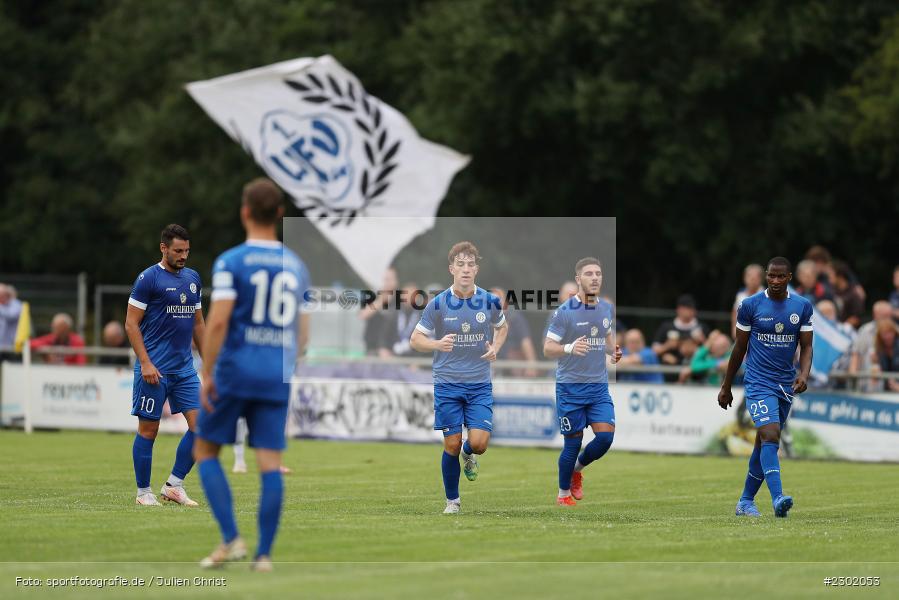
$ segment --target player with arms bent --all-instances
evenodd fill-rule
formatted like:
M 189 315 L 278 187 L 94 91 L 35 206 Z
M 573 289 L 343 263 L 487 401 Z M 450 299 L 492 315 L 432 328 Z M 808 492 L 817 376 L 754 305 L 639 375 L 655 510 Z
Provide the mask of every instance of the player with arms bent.
M 575 271 L 578 293 L 567 300 L 553 313 L 544 343 L 544 354 L 547 358 L 559 360 L 556 375 L 556 401 L 561 433 L 564 437 L 564 445 L 558 461 L 559 473 L 559 488 L 557 504 L 561 506 L 574 506 L 583 496 L 582 469 L 602 457 L 612 445 L 615 428 L 614 406 L 609 392 L 606 355 L 616 364 L 623 354 L 614 339 L 614 310 L 611 304 L 599 298 L 602 282 L 602 267 L 598 258 L 586 257 L 576 262 Z M 589 424 L 596 436 L 579 456 L 584 430 Z
M 278 242 L 276 226 L 283 213 L 283 193 L 272 181 L 261 177 L 244 186 L 240 214 L 247 237 L 246 242 L 223 253 L 214 264 L 212 301 L 203 345 L 202 404 L 195 447 L 195 456 L 204 490 L 222 536 L 222 543 L 200 563 L 202 567 L 218 567 L 227 561 L 243 559 L 247 548 L 238 533 L 230 488 L 218 457 L 221 445 L 234 443 L 238 418 L 245 417 L 250 447 L 254 447 L 261 480 L 261 494 L 258 511 L 258 543 L 253 568 L 259 571 L 271 571 L 271 550 L 279 522 L 283 498 L 283 482 L 280 470 L 282 452 L 286 446 L 285 429 L 288 411 L 290 384 L 298 355 L 305 346 L 308 333 L 308 315 L 298 314 L 309 282 L 308 270 L 298 256 Z
M 184 267 L 190 251 L 189 234 L 183 227 L 171 223 L 161 233 L 160 249 L 163 259 L 138 275 L 129 298 L 125 324 L 126 333 L 138 359 L 135 365 L 131 414 L 138 417 L 138 431 L 133 444 L 133 462 L 137 485 L 137 504 L 145 506 L 160 505 L 150 486 L 153 446 L 157 436 L 164 403 L 168 400 L 172 414 L 183 413 L 189 429 L 180 441 L 171 475 L 160 491 L 161 499 L 192 507 L 198 506 L 184 491 L 183 481 L 194 464 L 192 454 L 196 418 L 199 407 L 199 381 L 192 361 L 191 340 L 200 345 L 204 331 L 204 321 L 201 308 L 201 281 L 198 272 Z
M 790 262 L 781 256 L 769 260 L 766 273 L 767 289 L 743 300 L 737 310 L 736 341 L 718 397 L 718 404 L 725 410 L 733 403 L 731 384 L 746 355 L 745 382 L 746 404 L 757 430 L 755 446 L 751 456 L 743 493 L 736 507 L 736 515 L 757 517 L 761 514 L 753 501 L 763 481 L 767 482 L 776 517 L 786 517 L 793 504 L 793 498 L 783 494 L 778 453 L 781 430 L 787 420 L 794 395 L 806 391 L 812 360 L 813 329 L 812 324 L 813 307 L 808 300 L 789 291 L 788 284 L 792 277 Z M 798 375 L 793 363 L 798 343 L 800 350 Z
M 444 446 L 441 466 L 446 498 L 445 514 L 460 513 L 461 505 L 459 491 L 460 468 L 459 457 L 461 453 L 466 478 L 472 482 L 477 478 L 479 467 L 476 456 L 486 451 L 492 429 L 493 401 L 490 362 L 494 361 L 507 336 L 508 330 L 499 298 L 475 285 L 480 255 L 472 242 L 459 242 L 452 247 L 448 255 L 449 271 L 453 277 L 453 285 L 429 301 L 410 339 L 411 346 L 416 352 L 433 352 L 433 369 L 435 416 L 434 430 L 443 430 Z M 468 427 L 468 441 L 462 442 L 462 427 Z

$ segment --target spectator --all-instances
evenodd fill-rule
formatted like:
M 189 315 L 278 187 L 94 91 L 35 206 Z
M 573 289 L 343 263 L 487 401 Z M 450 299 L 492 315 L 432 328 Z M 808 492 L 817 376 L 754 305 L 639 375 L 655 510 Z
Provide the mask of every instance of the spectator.
M 810 301 L 813 305 L 822 300 L 832 300 L 834 296 L 828 282 L 819 280 L 818 273 L 818 267 L 814 261 L 806 259 L 799 262 L 796 268 L 796 276 L 798 284 L 795 288 L 796 292 Z
M 123 326 L 117 321 L 110 321 L 103 327 L 102 336 L 103 346 L 109 348 L 130 348 Z M 108 365 L 127 366 L 131 363 L 128 356 L 113 356 L 105 355 L 99 357 L 98 364 Z
M 66 346 L 74 348 L 85 348 L 84 340 L 76 333 L 72 332 L 73 324 L 72 317 L 64 313 L 59 313 L 51 320 L 51 333 L 32 339 L 30 345 L 32 350 L 50 346 Z M 87 363 L 85 354 L 44 354 L 45 362 L 54 364 L 83 365 Z
M 856 329 L 861 325 L 861 317 L 865 310 L 864 300 L 856 286 L 852 285 L 852 274 L 847 264 L 842 261 L 834 261 L 833 266 L 833 284 L 838 312 L 838 322 L 847 323 Z
M 421 317 L 422 310 L 415 307 L 426 305 L 428 298 L 424 292 L 420 292 L 417 283 L 405 283 L 400 292 L 399 308 L 388 312 L 384 330 L 384 338 L 378 347 L 389 349 L 394 356 L 411 356 L 418 354 L 410 347 L 410 339 L 415 328 Z
M 657 356 L 651 349 L 646 347 L 645 340 L 642 332 L 637 329 L 630 329 L 624 335 L 624 346 L 622 350 L 622 358 L 618 365 L 658 365 L 659 361 Z M 632 381 L 658 383 L 662 383 L 664 379 L 662 373 L 654 372 L 630 373 L 625 372 L 617 375 L 617 381 Z
M 386 309 L 394 305 L 394 298 L 398 283 L 396 268 L 390 267 L 385 272 L 382 283 L 382 289 L 378 291 L 376 299 L 363 307 L 359 314 L 360 318 L 365 321 L 363 335 L 366 354 L 384 357 L 392 356 L 391 348 L 384 346 L 385 340 L 390 339 L 386 332 L 388 326 L 389 316 Z
M 875 354 L 872 359 L 873 365 L 872 370 L 876 372 L 899 372 L 899 326 L 889 318 L 877 322 L 875 341 Z M 893 392 L 899 392 L 899 378 L 893 377 L 885 381 L 881 380 L 880 385 Z
M 899 324 L 899 265 L 897 265 L 894 270 L 893 275 L 893 284 L 895 289 L 889 294 L 889 302 L 891 306 L 893 319 Z
M 743 281 L 744 287 L 737 292 L 732 309 L 731 324 L 731 335 L 735 336 L 737 310 L 740 304 L 744 299 L 753 295 L 761 291 L 764 278 L 764 269 L 761 265 L 753 263 L 746 266 L 743 272 Z
M 502 306 L 508 326 L 508 336 L 497 357 L 500 360 L 524 360 L 536 365 L 537 357 L 528 322 L 519 309 L 509 307 L 507 292 L 500 288 L 492 288 L 491 292 L 502 300 Z M 506 374 L 512 376 L 536 377 L 537 372 L 534 368 L 523 369 L 510 369 Z
M 659 358 L 661 364 L 671 365 L 688 364 L 699 345 L 705 342 L 708 328 L 696 318 L 696 308 L 695 301 L 692 296 L 685 294 L 678 297 L 675 318 L 662 323 L 657 331 L 651 348 Z M 666 381 L 676 381 L 677 375 L 665 376 Z
M 804 257 L 805 260 L 809 260 L 813 263 L 816 276 L 816 280 L 824 286 L 829 288 L 832 280 L 832 257 L 829 251 L 821 245 L 814 245 L 808 249 Z
M 682 370 L 679 377 L 679 382 L 684 383 L 690 379 L 701 381 L 714 385 L 718 385 L 724 372 L 726 371 L 733 344 L 730 337 L 718 330 L 714 330 L 709 335 L 708 339 L 695 353 L 690 361 L 690 365 Z
M 860 327 L 851 348 L 848 369 L 850 373 L 868 372 L 872 366 L 872 356 L 874 352 L 874 344 L 876 333 L 877 323 L 882 320 L 890 319 L 892 310 L 889 302 L 881 300 L 874 303 L 872 310 L 873 319 Z M 860 391 L 871 391 L 867 381 L 859 380 Z
M 815 307 L 819 314 L 826 319 L 839 331 L 851 339 L 852 344 L 858 336 L 856 330 L 850 323 L 843 323 L 839 321 L 836 304 L 829 300 L 821 300 Z M 850 351 L 843 354 L 832 364 L 831 370 L 838 371 L 845 371 L 849 369 L 851 360 L 851 345 Z M 840 385 L 836 387 L 844 387 L 846 386 Z
M 14 287 L 10 285 L 0 283 L 0 352 L 11 352 L 14 348 L 17 329 L 19 319 L 22 309 L 22 304 L 16 297 L 16 291 Z
M 572 281 L 566 281 L 559 288 L 557 307 L 562 305 L 569 299 L 577 294 L 579 290 L 578 285 Z M 554 313 L 555 309 L 552 310 L 547 317 L 543 330 L 543 337 L 545 337 Z

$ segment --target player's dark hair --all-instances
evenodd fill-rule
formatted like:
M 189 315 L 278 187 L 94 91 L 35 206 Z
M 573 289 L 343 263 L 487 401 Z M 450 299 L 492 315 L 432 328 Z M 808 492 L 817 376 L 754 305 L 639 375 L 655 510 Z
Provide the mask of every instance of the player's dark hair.
M 281 215 L 284 194 L 278 186 L 268 178 L 260 177 L 251 181 L 244 186 L 242 194 L 242 202 L 249 208 L 249 217 L 256 223 L 263 225 L 271 225 L 277 222 Z
M 778 266 L 785 267 L 788 272 L 792 273 L 792 264 L 788 259 L 784 257 L 779 256 L 773 258 L 768 261 L 767 265 L 767 269 L 770 270 L 771 266 Z
M 185 228 L 177 224 L 169 224 L 161 231 L 160 241 L 167 246 L 171 246 L 173 239 L 180 239 L 188 242 L 190 239 L 188 232 Z
M 576 263 L 575 268 L 575 274 L 580 275 L 581 270 L 588 265 L 595 264 L 599 266 L 602 271 L 602 264 L 600 260 L 594 257 L 586 257 L 581 259 Z
M 448 264 L 453 264 L 455 258 L 460 255 L 467 256 L 474 256 L 477 262 L 482 258 L 479 254 L 478 250 L 474 244 L 468 241 L 461 241 L 452 246 L 448 254 Z

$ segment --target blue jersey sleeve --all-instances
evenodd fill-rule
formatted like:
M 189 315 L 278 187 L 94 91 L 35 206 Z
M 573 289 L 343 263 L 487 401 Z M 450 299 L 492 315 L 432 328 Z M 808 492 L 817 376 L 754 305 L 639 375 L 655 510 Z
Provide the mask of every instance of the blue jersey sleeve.
M 814 310 L 811 303 L 807 303 L 804 308 L 802 313 L 800 322 L 801 324 L 800 328 L 800 332 L 809 332 L 813 331 L 813 325 L 812 323 Z
M 419 322 L 416 326 L 416 329 L 430 336 L 435 336 L 437 312 L 436 307 L 436 298 L 430 301 L 423 311 Z
M 738 307 L 737 311 L 736 328 L 748 332 L 751 330 L 752 318 L 752 308 L 748 300 L 744 299 Z
M 564 310 L 564 307 L 560 307 L 553 315 L 546 333 L 546 337 L 553 340 L 553 341 L 560 342 L 566 337 L 567 331 L 567 314 L 571 311 Z
M 490 321 L 492 326 L 495 328 L 502 327 L 506 322 L 505 314 L 502 309 L 502 302 L 496 295 L 490 294 L 490 313 L 491 317 Z
M 213 270 L 212 284 L 213 288 L 211 296 L 211 301 L 224 300 L 235 300 L 237 297 L 237 289 L 233 267 L 226 256 L 222 254 L 215 262 Z
M 146 272 L 142 272 L 135 281 L 129 299 L 129 304 L 145 311 L 151 299 L 154 282 L 152 276 Z

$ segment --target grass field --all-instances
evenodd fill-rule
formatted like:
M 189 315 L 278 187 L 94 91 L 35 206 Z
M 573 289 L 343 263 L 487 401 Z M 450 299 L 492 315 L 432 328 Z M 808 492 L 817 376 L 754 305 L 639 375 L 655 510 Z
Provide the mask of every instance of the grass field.
M 690 597 L 700 593 L 738 597 L 772 592 L 776 597 L 814 597 L 852 593 L 887 597 L 899 595 L 899 465 L 785 461 L 784 487 L 797 501 L 787 520 L 774 520 L 766 488 L 759 493 L 761 520 L 737 519 L 732 512 L 746 472 L 744 459 L 647 455 L 612 452 L 585 472 L 585 499 L 573 510 L 554 506 L 557 451 L 493 447 L 483 458 L 478 482 L 462 481 L 463 514 L 444 516 L 438 446 L 292 441 L 284 462 L 295 470 L 287 479 L 284 511 L 275 549 L 276 571 L 270 575 L 252 574 L 240 563 L 210 575 L 194 566 L 217 542 L 218 534 L 195 473 L 185 483 L 201 509 L 135 507 L 130 435 L 75 432 L 26 434 L 0 430 L 0 596 L 5 597 L 255 597 L 470 598 Z M 254 544 L 258 478 L 252 473 L 230 476 L 243 537 Z M 48 587 L 48 577 L 111 577 L 144 578 L 144 588 Z M 161 487 L 173 460 L 177 437 L 161 436 L 155 445 L 153 488 Z M 879 588 L 825 588 L 823 577 L 879 576 Z M 193 577 L 225 577 L 226 587 L 194 585 Z M 160 586 L 156 576 L 187 578 L 189 587 Z M 41 587 L 16 585 L 16 577 L 43 578 Z M 232 454 L 226 449 L 223 462 L 229 468 Z

